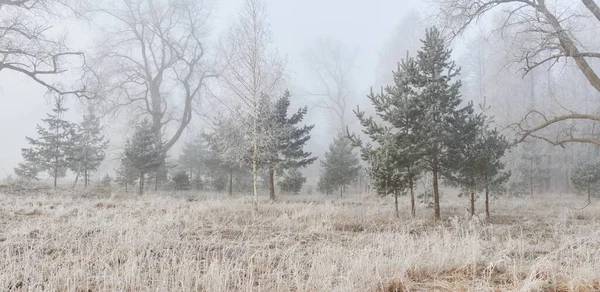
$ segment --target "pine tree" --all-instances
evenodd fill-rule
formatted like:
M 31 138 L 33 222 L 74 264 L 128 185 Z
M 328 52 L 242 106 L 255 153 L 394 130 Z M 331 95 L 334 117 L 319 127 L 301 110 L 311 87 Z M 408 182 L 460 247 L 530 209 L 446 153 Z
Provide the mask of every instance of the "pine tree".
M 139 176 L 134 168 L 128 164 L 128 162 L 123 156 L 121 159 L 121 163 L 118 169 L 116 169 L 116 176 L 115 180 L 118 185 L 125 188 L 125 192 L 129 192 L 129 186 L 132 186 L 139 177 Z
M 105 150 L 107 149 L 109 141 L 102 135 L 103 128 L 100 123 L 100 118 L 95 113 L 91 106 L 83 117 L 83 121 L 77 125 L 77 131 L 73 141 L 73 145 L 69 154 L 69 159 L 70 163 L 69 168 L 77 175 L 75 184 L 80 174 L 83 174 L 84 182 L 84 187 L 88 186 L 91 173 L 97 169 L 105 158 Z
M 486 217 L 489 218 L 489 193 L 491 188 L 496 188 L 506 182 L 510 176 L 510 172 L 503 172 L 504 164 L 501 160 L 509 146 L 505 138 L 498 133 L 496 129 L 490 129 L 491 120 L 482 114 L 478 115 L 470 114 L 459 124 L 455 124 L 452 129 L 454 138 L 450 143 L 449 149 L 444 161 L 449 171 L 444 172 L 446 177 L 450 183 L 462 187 L 464 192 L 470 196 L 470 210 L 472 217 L 475 213 L 475 206 L 476 192 L 485 191 L 485 199 Z
M 139 176 L 139 195 L 143 194 L 145 181 L 145 175 L 159 170 L 166 158 L 166 154 L 162 148 L 157 146 L 160 145 L 160 137 L 158 137 L 152 127 L 152 125 L 146 118 L 140 123 L 138 124 L 132 138 L 126 141 L 124 155 L 124 159 L 127 165 L 134 169 Z
M 25 148 L 27 149 L 22 149 L 22 155 L 24 159 L 24 162 L 19 163 L 17 167 L 14 170 L 15 173 L 19 178 L 29 182 L 33 180 L 38 180 L 38 175 L 40 171 L 39 168 L 40 163 L 39 161 L 39 157 L 36 156 L 36 152 L 29 148 Z
M 189 173 L 188 175 L 191 181 L 193 181 L 201 178 L 206 167 L 205 166 L 206 161 L 208 152 L 208 146 L 205 140 L 201 134 L 193 139 L 184 143 L 181 153 L 179 157 L 179 164 Z
M 329 195 L 335 191 L 335 187 L 331 184 L 332 180 L 330 177 L 331 173 L 329 172 L 325 172 L 323 171 L 320 176 L 317 186 L 318 191 L 327 195 Z
M 518 164 L 515 170 L 516 174 L 516 181 L 513 187 L 513 191 L 520 193 L 528 193 L 532 197 L 536 191 L 540 191 L 547 185 L 550 178 L 549 170 L 544 165 L 544 161 L 545 155 L 539 151 L 539 143 L 530 141 L 522 143 L 520 159 Z
M 481 150 L 479 153 L 480 162 L 479 173 L 479 180 L 483 187 L 485 194 L 485 205 L 486 219 L 490 217 L 489 201 L 490 191 L 494 190 L 498 190 L 507 182 L 511 175 L 511 171 L 504 171 L 505 164 L 502 159 L 510 146 L 505 137 L 499 134 L 496 129 L 489 130 L 484 128 Z
M 176 191 L 177 190 L 189 190 L 191 185 L 190 178 L 187 172 L 185 171 L 178 171 L 173 175 L 172 180 L 175 186 Z
M 446 47 L 444 39 L 438 29 L 434 27 L 427 30 L 422 49 L 418 53 L 414 64 L 407 68 L 412 84 L 417 92 L 416 107 L 418 114 L 415 124 L 414 132 L 417 143 L 417 149 L 421 150 L 428 169 L 432 172 L 433 178 L 434 212 L 434 218 L 437 220 L 441 219 L 440 211 L 439 182 L 440 175 L 451 170 L 452 165 L 442 165 L 448 153 L 457 134 L 453 129 L 459 129 L 464 122 L 464 119 L 474 112 L 472 102 L 461 108 L 462 99 L 460 93 L 461 81 L 454 81 L 460 71 L 454 62 L 450 60 L 452 51 Z
M 112 181 L 113 181 L 112 177 L 110 177 L 107 173 L 103 178 L 100 183 L 101 186 L 105 188 L 110 188 L 111 186 Z
M 245 191 L 250 186 L 252 186 L 252 182 L 248 182 L 248 179 L 252 177 L 248 170 L 251 161 L 249 158 L 251 152 L 248 148 L 246 143 L 245 136 L 239 130 L 239 128 L 233 127 L 231 121 L 227 119 L 219 119 L 216 124 L 214 133 L 203 135 L 208 145 L 203 164 L 205 168 L 206 183 L 217 191 L 222 191 L 227 188 L 230 196 L 233 195 L 234 189 L 240 191 Z
M 19 165 L 16 171 L 22 176 L 31 178 L 35 178 L 38 171 L 48 171 L 53 180 L 53 185 L 56 189 L 58 178 L 66 176 L 66 170 L 69 165 L 69 154 L 72 153 L 73 138 L 75 135 L 75 124 L 63 119 L 63 115 L 68 109 L 64 107 L 64 98 L 61 96 L 55 98 L 54 103 L 54 107 L 51 114 L 47 114 L 47 118 L 42 120 L 47 127 L 43 127 L 38 124 L 37 127 L 38 139 L 26 137 L 27 141 L 33 147 L 22 149 L 22 154 L 25 162 Z
M 269 179 L 269 196 L 271 200 L 275 200 L 275 170 L 283 172 L 288 169 L 301 168 L 313 163 L 317 158 L 311 157 L 312 153 L 303 150 L 306 143 L 310 138 L 310 132 L 314 127 L 314 125 L 300 125 L 304 118 L 307 112 L 307 107 L 301 108 L 289 118 L 288 111 L 290 104 L 290 94 L 287 90 L 281 97 L 271 104 L 266 99 L 261 104 L 260 115 L 260 119 L 258 127 L 258 134 L 261 139 L 259 142 L 260 164 L 267 168 Z
M 350 183 L 356 179 L 360 170 L 359 159 L 356 154 L 353 153 L 353 148 L 350 140 L 345 136 L 340 133 L 329 147 L 329 151 L 325 153 L 324 157 L 325 159 L 321 161 L 322 172 L 319 181 L 320 189 L 325 191 L 327 194 L 335 190 L 339 190 L 340 197 L 342 196 L 344 191 Z
M 456 123 L 450 127 L 450 136 L 455 138 L 448 141 L 448 148 L 445 156 L 441 158 L 441 163 L 447 166 L 443 171 L 448 183 L 462 188 L 464 194 L 470 197 L 470 209 L 472 217 L 475 213 L 475 195 L 479 190 L 480 185 L 478 180 L 482 165 L 480 161 L 483 149 L 483 133 L 482 129 L 484 121 L 483 116 L 470 113 L 460 123 Z
M 390 195 L 394 195 L 396 217 L 399 217 L 398 197 L 410 187 L 412 182 L 408 166 L 410 163 L 407 156 L 401 151 L 397 147 L 394 143 L 385 143 L 380 145 L 377 149 L 371 151 L 369 155 L 369 162 L 370 166 L 366 169 L 373 186 L 379 195 L 385 196 Z M 411 214 L 415 216 L 414 200 L 411 200 Z M 414 198 L 414 192 L 411 192 L 412 198 Z
M 366 117 L 364 112 L 357 109 L 355 113 L 363 127 L 363 131 L 376 145 L 368 144 L 364 146 L 359 138 L 354 135 L 350 135 L 355 145 L 362 147 L 362 158 L 370 164 L 367 173 L 373 186 L 380 195 L 387 195 L 391 194 L 395 196 L 396 212 L 399 216 L 398 205 L 398 196 L 409 188 L 411 199 L 411 212 L 412 216 L 416 215 L 414 188 L 414 182 L 422 171 L 422 165 L 419 161 L 423 155 L 421 149 L 417 147 L 417 141 L 415 129 L 419 112 L 417 100 L 418 95 L 412 84 L 413 80 L 411 71 L 416 67 L 415 60 L 407 57 L 398 67 L 397 71 L 393 72 L 395 85 L 387 87 L 378 94 L 372 92 L 368 96 L 382 122 L 378 124 L 373 117 Z
M 301 190 L 303 185 L 306 181 L 306 177 L 304 177 L 298 168 L 294 168 L 292 169 L 286 170 L 282 180 L 278 183 L 280 187 L 282 192 L 286 194 L 298 194 Z
M 571 176 L 571 180 L 575 189 L 587 195 L 587 200 L 589 205 L 591 202 L 591 198 L 592 194 L 597 195 L 600 190 L 600 162 L 595 159 L 593 160 L 582 164 L 576 168 Z
M 363 146 L 361 140 L 351 134 L 354 144 L 363 148 L 363 159 L 377 164 L 376 171 L 371 171 L 371 175 L 381 175 L 382 170 L 388 173 L 385 177 L 396 177 L 393 181 L 399 189 L 410 188 L 414 211 L 413 181 L 423 168 L 431 171 L 433 176 L 434 216 L 436 220 L 440 220 L 439 189 L 439 179 L 441 175 L 450 174 L 455 170 L 452 165 L 443 163 L 452 160 L 447 157 L 456 143 L 451 143 L 461 138 L 466 121 L 474 112 L 472 103 L 460 108 L 462 101 L 460 97 L 461 81 L 454 81 L 460 70 L 451 59 L 451 50 L 446 48 L 444 39 L 435 27 L 427 30 L 423 45 L 416 58 L 408 58 L 402 62 L 394 76 L 395 84 L 379 94 L 370 93 L 369 98 L 372 102 L 378 115 L 384 122 L 380 124 L 371 117 L 366 118 L 360 110 L 355 111 L 364 129 L 363 130 L 380 149 L 370 145 Z M 380 189 L 392 180 L 372 177 L 372 181 L 383 184 L 375 187 Z

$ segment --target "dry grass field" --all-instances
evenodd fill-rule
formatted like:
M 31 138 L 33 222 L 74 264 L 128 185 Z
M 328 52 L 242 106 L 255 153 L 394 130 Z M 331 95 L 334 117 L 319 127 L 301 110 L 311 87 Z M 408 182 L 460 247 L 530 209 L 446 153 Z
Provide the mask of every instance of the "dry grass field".
M 393 217 L 392 198 L 358 197 L 339 199 L 317 196 L 283 197 L 276 203 L 263 202 L 258 213 L 253 211 L 250 199 L 245 197 L 222 199 L 215 195 L 179 194 L 113 195 L 49 194 L 0 195 L 0 291 L 480 291 L 600 291 L 600 204 L 595 203 L 580 211 L 569 208 L 585 205 L 582 197 L 502 198 L 492 202 L 493 217 L 489 222 L 464 215 L 467 202 L 449 195 L 442 200 L 444 222 L 431 222 L 432 210 L 420 208 L 417 219 Z M 407 199 L 402 197 L 403 211 L 407 213 Z

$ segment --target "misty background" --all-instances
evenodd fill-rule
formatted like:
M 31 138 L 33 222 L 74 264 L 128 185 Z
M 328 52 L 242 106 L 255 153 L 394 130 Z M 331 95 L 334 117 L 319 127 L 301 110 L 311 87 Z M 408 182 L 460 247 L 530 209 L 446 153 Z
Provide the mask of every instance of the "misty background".
M 326 43 L 349 66 L 345 89 L 348 93 L 346 121 L 352 131 L 359 132 L 360 128 L 352 111 L 358 105 L 369 113 L 372 109 L 366 96 L 370 91 L 392 83 L 391 72 L 408 52 L 413 53 L 420 47 L 425 28 L 436 24 L 437 6 L 427 1 L 394 1 L 388 0 L 362 1 L 272 0 L 266 1 L 269 25 L 273 35 L 273 46 L 286 60 L 286 84 L 291 92 L 292 111 L 307 104 L 308 112 L 305 123 L 315 125 L 306 149 L 321 159 L 337 130 L 335 114 L 323 107 L 322 85 L 311 70 L 311 60 Z M 514 61 L 518 50 L 526 41 L 526 36 L 504 37 L 490 28 L 504 19 L 502 9 L 486 16 L 464 34 L 453 40 L 454 58 L 462 68 L 463 98 L 490 108 L 487 112 L 496 117 L 497 124 L 510 139 L 510 125 L 519 121 L 529 109 L 542 110 L 549 115 L 567 111 L 597 111 L 593 100 L 597 94 L 569 60 L 556 66 L 544 65 L 526 75 Z M 27 146 L 25 136 L 36 136 L 36 125 L 52 108 L 51 98 L 45 97 L 46 89 L 23 76 L 9 71 L 1 71 L 0 97 L 3 101 L 0 111 L 0 123 L 3 135 L 0 145 L 0 171 L 9 176 L 18 162 L 22 160 L 20 149 Z M 545 154 L 543 164 L 552 174 L 552 186 L 556 188 L 569 187 L 569 169 L 595 149 L 587 145 L 568 146 L 566 151 L 548 144 L 539 143 L 535 148 Z M 216 53 L 220 41 L 243 4 L 242 0 L 216 0 L 207 2 L 210 6 L 207 40 L 209 53 Z M 93 176 L 97 180 L 106 174 L 113 174 L 126 137 L 132 133 L 132 127 L 126 115 L 104 117 L 107 136 L 111 141 L 105 162 Z M 55 24 L 56 33 L 67 32 L 67 44 L 74 49 L 85 52 L 93 49 L 98 39 L 98 31 L 90 24 L 75 18 L 70 18 Z M 209 92 L 202 95 L 202 104 L 179 141 L 169 152 L 169 160 L 176 160 L 183 143 L 206 129 L 209 116 L 219 107 Z M 68 97 L 68 106 L 71 110 L 66 119 L 79 122 L 83 108 L 75 97 Z M 581 31 L 588 47 L 598 47 L 596 29 L 587 27 Z M 318 177 L 320 166 L 317 161 L 303 171 L 312 185 Z M 517 167 L 520 154 L 515 149 L 507 155 L 508 169 Z M 576 5 L 556 7 L 556 9 L 577 9 Z M 210 82 L 209 88 L 218 87 L 218 82 Z M 584 124 L 578 127 L 592 127 Z

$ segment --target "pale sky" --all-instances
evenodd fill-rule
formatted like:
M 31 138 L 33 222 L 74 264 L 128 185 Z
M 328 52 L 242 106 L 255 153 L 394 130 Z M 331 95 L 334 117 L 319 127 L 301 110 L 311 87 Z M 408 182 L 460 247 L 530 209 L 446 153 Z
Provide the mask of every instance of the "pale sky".
M 378 55 L 385 43 L 391 36 L 395 27 L 405 14 L 412 10 L 422 11 L 427 7 L 420 0 L 397 0 L 267 0 L 268 17 L 274 37 L 275 45 L 281 53 L 288 56 L 289 83 L 302 88 L 307 79 L 301 53 L 318 37 L 331 37 L 337 39 L 351 49 L 356 49 L 358 53 L 354 73 L 355 80 L 354 85 L 360 98 L 367 93 L 374 80 L 374 72 L 378 62 Z M 2 133 L 0 140 L 0 178 L 13 173 L 13 169 L 21 159 L 21 147 L 27 147 L 25 136 L 36 136 L 35 126 L 51 108 L 51 103 L 44 98 L 45 89 L 24 77 L 9 71 L 1 71 L 0 76 L 0 98 L 2 102 L 0 109 L 0 122 Z M 213 16 L 212 25 L 217 31 L 225 28 L 235 17 L 242 0 L 215 0 L 215 11 Z M 83 50 L 94 40 L 87 27 L 74 21 L 68 21 L 67 28 L 72 45 Z M 322 121 L 307 121 L 317 124 L 313 134 L 315 138 L 326 137 L 326 128 Z M 74 101 L 70 106 L 72 119 L 78 119 L 77 106 Z M 112 168 L 107 166 L 96 175 L 101 177 Z M 178 156 L 177 146 L 171 154 L 172 158 Z M 331 141 L 318 141 L 318 145 L 328 145 Z M 303 104 L 302 100 L 293 100 L 294 104 Z M 111 145 L 113 151 L 122 145 Z M 309 116 L 314 120 L 316 113 Z

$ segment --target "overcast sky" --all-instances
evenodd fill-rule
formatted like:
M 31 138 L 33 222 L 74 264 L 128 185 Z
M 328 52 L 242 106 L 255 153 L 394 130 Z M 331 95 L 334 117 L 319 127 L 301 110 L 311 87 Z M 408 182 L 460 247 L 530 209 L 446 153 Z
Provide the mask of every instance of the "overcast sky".
M 375 68 L 378 62 L 378 54 L 392 34 L 395 27 L 405 14 L 412 10 L 421 11 L 427 7 L 421 1 L 392 0 L 268 0 L 268 13 L 275 44 L 280 52 L 288 56 L 288 68 L 290 75 L 290 83 L 301 88 L 306 79 L 302 57 L 302 52 L 318 37 L 334 37 L 350 48 L 358 51 L 354 74 L 355 80 L 354 85 L 359 94 L 366 93 L 373 82 Z M 26 78 L 9 71 L 1 71 L 0 76 L 0 96 L 2 103 L 0 110 L 0 124 L 2 128 L 2 135 L 0 139 L 0 171 L 3 176 L 14 173 L 12 170 L 21 159 L 21 148 L 26 146 L 25 135 L 36 137 L 35 126 L 51 108 L 51 104 L 44 96 L 45 90 Z M 212 23 L 216 31 L 226 27 L 235 17 L 242 0 L 216 0 Z M 73 21 L 68 28 L 70 40 L 75 47 L 85 49 L 94 39 L 86 26 Z M 322 122 L 312 121 L 317 123 L 315 137 L 325 132 Z M 78 114 L 74 111 L 69 115 L 76 120 Z M 301 100 L 295 99 L 294 104 L 302 104 Z M 73 101 L 71 108 L 78 108 Z M 331 141 L 322 141 L 325 145 Z M 176 157 L 178 153 L 171 153 Z

